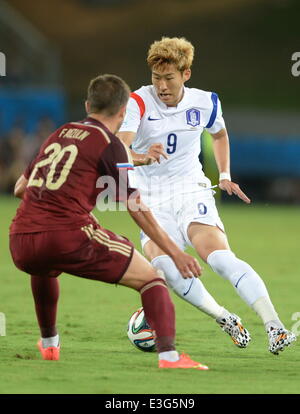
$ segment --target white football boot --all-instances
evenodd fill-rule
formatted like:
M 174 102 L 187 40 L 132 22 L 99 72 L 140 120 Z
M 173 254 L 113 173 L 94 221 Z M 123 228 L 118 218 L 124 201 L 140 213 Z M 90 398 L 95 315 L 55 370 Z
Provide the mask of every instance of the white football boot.
M 228 317 L 218 318 L 216 321 L 225 333 L 229 334 L 229 335 L 236 346 L 240 348 L 244 348 L 248 346 L 249 342 L 251 341 L 251 337 L 247 329 L 242 326 L 241 320 L 238 316 L 232 313 L 227 316 Z
M 274 327 L 270 327 L 267 332 L 269 341 L 269 351 L 275 355 L 279 355 L 279 351 L 282 351 L 297 339 L 295 334 L 290 331 L 286 330 L 286 329 Z

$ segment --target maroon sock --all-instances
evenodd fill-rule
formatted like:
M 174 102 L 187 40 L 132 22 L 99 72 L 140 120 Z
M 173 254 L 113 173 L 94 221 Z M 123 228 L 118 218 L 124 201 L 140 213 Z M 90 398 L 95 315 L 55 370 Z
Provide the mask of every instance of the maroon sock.
M 57 278 L 51 277 L 37 276 L 31 275 L 31 285 L 32 293 L 34 298 L 36 314 L 42 337 L 44 338 L 51 337 L 57 335 L 56 324 L 56 320 L 57 306 L 59 295 L 59 283 Z
M 175 341 L 175 313 L 174 306 L 171 300 L 168 289 L 163 279 L 159 278 L 156 278 L 145 284 L 140 290 L 141 297 L 146 319 L 150 326 L 155 332 L 156 350 L 160 352 L 175 350 L 174 339 Z

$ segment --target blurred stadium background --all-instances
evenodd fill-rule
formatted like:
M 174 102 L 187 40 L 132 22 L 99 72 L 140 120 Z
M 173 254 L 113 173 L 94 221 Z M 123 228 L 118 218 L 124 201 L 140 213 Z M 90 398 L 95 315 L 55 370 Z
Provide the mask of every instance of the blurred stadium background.
M 222 100 L 223 112 L 231 140 L 233 178 L 258 202 L 300 204 L 300 78 L 291 75 L 292 53 L 300 50 L 300 33 L 299 24 L 300 2 L 296 0 L 213 0 L 209 2 L 190 0 L 60 0 L 45 1 L 0 0 L 0 51 L 6 55 L 6 76 L 0 76 L 0 193 L 10 193 L 16 179 L 33 156 L 40 144 L 53 129 L 64 121 L 81 119 L 85 116 L 83 104 L 87 85 L 90 79 L 100 73 L 115 73 L 124 78 L 133 89 L 150 82 L 150 76 L 145 61 L 147 49 L 152 42 L 162 36 L 184 36 L 195 45 L 196 51 L 192 79 L 187 86 L 216 91 Z M 213 179 L 215 172 L 209 150 L 209 136 L 204 147 L 204 165 Z
M 266 338 L 258 318 L 232 291 L 232 286 L 214 275 L 205 263 L 203 281 L 215 298 L 244 318 L 253 336 L 252 345 L 243 353 L 239 353 L 219 329 L 203 314 L 197 313 L 173 294 L 177 317 L 178 347 L 186 346 L 191 355 L 212 367 L 210 379 L 191 373 L 186 378 L 182 372 L 170 376 L 156 369 L 156 355 L 140 353 L 130 345 L 126 335 L 126 325 L 130 315 L 140 306 L 139 296 L 133 291 L 102 284 L 100 289 L 95 288 L 94 282 L 66 275 L 60 279 L 62 289 L 59 325 L 64 346 L 62 360 L 58 365 L 43 364 L 33 344 L 39 333 L 35 318 L 28 280 L 12 263 L 8 246 L 8 228 L 19 202 L 11 196 L 15 182 L 48 134 L 65 121 L 82 119 L 85 115 L 83 105 L 89 80 L 100 73 L 114 73 L 124 78 L 133 90 L 150 82 L 150 74 L 146 64 L 146 52 L 151 43 L 162 36 L 184 36 L 193 43 L 196 49 L 192 78 L 188 86 L 217 92 L 221 98 L 224 115 L 231 141 L 232 175 L 254 202 L 248 207 L 238 200 L 222 195 L 218 202 L 234 251 L 254 266 L 266 282 L 279 313 L 288 328 L 300 326 L 293 316 L 299 317 L 299 287 L 300 121 L 300 78 L 292 75 L 292 55 L 300 50 L 300 0 L 58 0 L 0 0 L 0 51 L 6 56 L 6 76 L 0 76 L 0 227 L 2 234 L 0 241 L 1 260 L 0 309 L 7 321 L 7 336 L 1 336 L 1 366 L 0 393 L 117 393 L 224 393 L 299 393 L 300 354 L 297 346 L 276 359 L 267 352 Z M 104 226 L 129 237 L 140 250 L 138 227 L 124 213 L 96 212 Z M 217 174 L 212 155 L 209 134 L 203 138 L 203 161 L 208 176 L 216 183 Z

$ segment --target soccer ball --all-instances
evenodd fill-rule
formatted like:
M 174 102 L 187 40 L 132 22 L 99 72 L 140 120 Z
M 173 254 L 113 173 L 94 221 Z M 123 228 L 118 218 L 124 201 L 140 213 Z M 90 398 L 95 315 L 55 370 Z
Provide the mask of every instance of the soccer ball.
M 145 316 L 143 308 L 141 307 L 135 312 L 133 314 L 130 318 L 127 329 L 127 334 L 130 342 L 141 351 L 150 352 L 155 351 L 155 341 L 153 332 L 147 322 Z

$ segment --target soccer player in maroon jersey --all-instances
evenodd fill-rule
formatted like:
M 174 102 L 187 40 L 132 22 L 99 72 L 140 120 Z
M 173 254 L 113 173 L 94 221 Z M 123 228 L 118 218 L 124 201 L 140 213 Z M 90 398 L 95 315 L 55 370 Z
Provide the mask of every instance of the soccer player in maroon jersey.
M 63 272 L 85 278 L 132 287 L 139 292 L 147 321 L 155 332 L 160 368 L 193 368 L 206 371 L 206 366 L 192 360 L 185 354 L 179 355 L 175 348 L 175 312 L 164 280 L 137 250 L 129 240 L 103 228 L 93 217 L 91 212 L 95 205 L 98 194 L 104 190 L 96 187 L 97 178 L 107 176 L 114 179 L 116 184 L 114 199 L 125 203 L 129 213 L 143 231 L 171 257 L 184 278 L 201 275 L 201 269 L 196 259 L 180 250 L 157 223 L 151 212 L 143 203 L 132 179 L 133 166 L 129 150 L 115 135 L 123 121 L 130 90 L 122 79 L 113 75 L 102 75 L 92 80 L 89 85 L 86 106 L 88 117 L 82 121 L 66 123 L 51 134 L 41 147 L 39 153 L 16 183 L 15 195 L 23 199 L 10 228 L 10 249 L 15 265 L 23 271 L 31 275 L 31 284 L 41 336 L 38 345 L 43 359 L 58 360 L 60 349 L 59 336 L 56 327 L 56 315 L 59 292 L 58 276 Z

